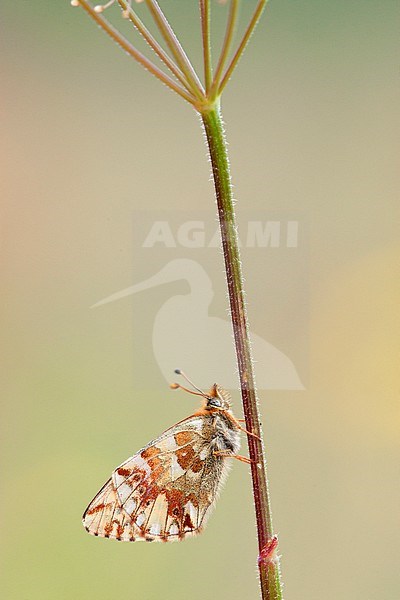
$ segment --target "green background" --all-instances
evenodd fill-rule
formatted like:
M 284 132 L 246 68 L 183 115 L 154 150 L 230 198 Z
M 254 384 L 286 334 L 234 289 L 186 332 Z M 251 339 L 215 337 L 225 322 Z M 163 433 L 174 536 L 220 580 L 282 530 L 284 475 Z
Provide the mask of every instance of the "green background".
M 248 468 L 236 463 L 204 535 L 179 545 L 119 544 L 86 536 L 80 522 L 82 510 L 115 466 L 167 427 L 192 412 L 191 403 L 173 401 L 154 362 L 142 364 L 149 386 L 136 391 L 132 371 L 132 304 L 127 302 L 104 314 L 89 311 L 90 304 L 132 282 L 132 213 L 144 207 L 162 211 L 213 206 L 212 191 L 200 127 L 193 110 L 127 58 L 94 25 L 82 10 L 69 8 L 69 2 L 1 0 L 2 133 L 2 310 L 3 352 L 1 442 L 2 481 L 1 506 L 2 598 L 7 600 L 136 599 L 238 599 L 257 598 L 255 530 Z M 398 3 L 393 1 L 277 1 L 272 1 L 225 95 L 223 102 L 238 210 L 304 212 L 309 221 L 308 318 L 297 319 L 293 310 L 291 343 L 308 356 L 307 390 L 303 392 L 261 393 L 275 526 L 279 535 L 286 600 L 393 600 L 398 597 L 398 500 L 395 488 L 398 445 L 396 334 L 398 303 L 396 221 L 399 216 L 395 196 L 398 111 Z M 199 59 L 197 3 L 187 0 L 163 1 L 168 13 L 195 61 Z M 274 282 L 256 276 L 261 265 L 245 264 L 252 322 L 263 321 L 263 296 L 277 294 Z M 215 6 L 217 32 L 226 8 Z M 224 294 L 215 300 L 215 311 L 226 308 Z

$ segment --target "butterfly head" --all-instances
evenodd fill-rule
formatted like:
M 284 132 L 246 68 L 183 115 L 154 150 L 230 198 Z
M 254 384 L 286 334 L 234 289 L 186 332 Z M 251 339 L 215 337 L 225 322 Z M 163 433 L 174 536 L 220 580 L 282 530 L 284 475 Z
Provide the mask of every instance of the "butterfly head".
M 218 384 L 214 384 L 209 394 L 205 396 L 206 402 L 205 406 L 206 410 L 215 411 L 221 410 L 222 411 L 230 410 L 231 406 L 230 396 L 228 392 L 220 387 Z

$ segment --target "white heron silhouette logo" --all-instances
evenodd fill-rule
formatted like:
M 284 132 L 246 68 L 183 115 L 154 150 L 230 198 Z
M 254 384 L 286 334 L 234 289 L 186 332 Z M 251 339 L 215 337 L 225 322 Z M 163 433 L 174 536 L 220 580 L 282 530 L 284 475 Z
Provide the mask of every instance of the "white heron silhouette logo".
M 155 275 L 141 282 L 117 292 L 94 304 L 92 308 L 116 301 L 126 297 L 173 281 L 186 280 L 190 289 L 189 293 L 176 295 L 168 299 L 160 308 L 154 318 L 152 341 L 154 356 L 163 375 L 168 382 L 177 365 L 183 365 L 195 381 L 202 381 L 205 376 L 211 381 L 219 381 L 228 389 L 238 389 L 239 385 L 231 324 L 227 320 L 209 315 L 209 307 L 214 295 L 211 279 L 201 264 L 191 259 L 174 259 L 169 262 Z M 291 390 L 302 390 L 304 387 L 292 362 L 284 353 L 255 333 L 251 333 L 251 340 L 257 362 L 256 367 L 257 384 L 260 389 Z

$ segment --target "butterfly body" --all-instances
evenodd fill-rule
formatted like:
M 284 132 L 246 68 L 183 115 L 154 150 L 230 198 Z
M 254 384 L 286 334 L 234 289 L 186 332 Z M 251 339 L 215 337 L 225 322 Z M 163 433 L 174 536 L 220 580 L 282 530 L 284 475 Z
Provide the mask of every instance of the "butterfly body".
M 97 494 L 84 513 L 83 523 L 87 531 L 93 535 L 125 541 L 178 541 L 200 533 L 208 518 L 229 468 L 228 457 L 237 455 L 240 447 L 240 426 L 231 411 L 229 394 L 215 384 L 209 395 L 205 395 L 205 404 L 199 411 L 168 429 L 156 439 L 152 441 L 116 469 L 109 480 Z

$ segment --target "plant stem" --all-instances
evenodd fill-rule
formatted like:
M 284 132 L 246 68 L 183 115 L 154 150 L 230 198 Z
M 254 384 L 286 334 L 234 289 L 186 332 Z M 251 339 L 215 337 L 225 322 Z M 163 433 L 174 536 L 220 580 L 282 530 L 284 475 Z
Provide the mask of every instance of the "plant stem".
M 237 19 L 239 5 L 237 0 L 231 0 L 230 8 L 224 41 L 212 84 L 211 89 L 209 94 L 211 98 L 216 97 L 224 66 L 228 57 L 235 30 L 235 27 Z
M 146 0 L 147 5 L 154 20 L 180 69 L 185 76 L 193 94 L 201 101 L 204 97 L 204 89 L 192 65 L 168 21 L 165 15 L 158 4 L 156 0 Z
M 210 31 L 210 7 L 209 0 L 199 0 L 201 24 L 203 47 L 204 76 L 205 82 L 205 89 L 207 95 L 211 85 L 212 75 L 211 54 Z
M 177 66 L 171 59 L 144 24 L 140 19 L 136 13 L 128 3 L 127 0 L 118 0 L 119 5 L 126 13 L 129 19 L 142 37 L 143 37 L 153 51 L 164 63 L 191 95 L 191 89 L 182 73 Z
M 277 539 L 273 533 L 264 448 L 262 440 L 261 422 L 254 377 L 244 294 L 244 287 L 242 274 L 229 164 L 226 143 L 219 106 L 214 106 L 211 110 L 201 113 L 210 154 L 222 241 L 231 314 L 241 388 L 243 407 L 247 430 L 261 439 L 248 435 L 249 456 L 252 462 L 251 468 L 259 550 L 259 570 L 262 600 L 282 600 L 278 557 L 275 553 Z
M 236 52 L 225 74 L 219 87 L 219 96 L 225 87 L 231 76 L 239 60 L 242 55 L 251 36 L 255 29 L 262 14 L 266 4 L 268 0 L 259 0 L 254 13 Z
M 194 96 L 191 95 L 176 82 L 161 70 L 140 52 L 117 30 L 100 14 L 96 12 L 88 0 L 79 0 L 80 5 L 105 32 L 116 42 L 120 45 L 125 52 L 133 58 L 147 70 L 154 75 L 166 85 L 192 105 L 195 100 Z

